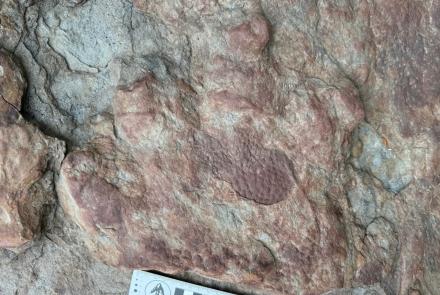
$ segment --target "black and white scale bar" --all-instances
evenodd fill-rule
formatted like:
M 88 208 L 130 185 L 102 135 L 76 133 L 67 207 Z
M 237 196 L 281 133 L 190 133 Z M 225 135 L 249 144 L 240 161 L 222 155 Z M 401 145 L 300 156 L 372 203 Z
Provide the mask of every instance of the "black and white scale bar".
M 176 288 L 174 294 L 175 295 L 202 295 L 202 294 L 184 290 L 185 289 Z
M 142 271 L 136 270 L 133 271 L 131 283 L 128 295 L 234 295 L 234 294 L 221 291 L 173 279 L 164 276 Z

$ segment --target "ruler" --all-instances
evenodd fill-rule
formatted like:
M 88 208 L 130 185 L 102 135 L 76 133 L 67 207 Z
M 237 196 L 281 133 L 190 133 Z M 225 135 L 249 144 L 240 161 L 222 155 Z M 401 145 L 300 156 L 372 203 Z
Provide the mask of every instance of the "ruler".
M 234 294 L 221 291 L 185 282 L 173 279 L 164 276 L 142 271 L 136 270 L 133 271 L 131 283 L 129 291 L 129 295 L 234 295 Z

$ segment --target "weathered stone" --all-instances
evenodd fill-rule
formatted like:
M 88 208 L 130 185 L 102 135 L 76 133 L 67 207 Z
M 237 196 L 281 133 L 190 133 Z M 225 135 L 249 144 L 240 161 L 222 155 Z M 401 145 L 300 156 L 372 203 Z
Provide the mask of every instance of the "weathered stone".
M 16 64 L 13 60 L 11 55 L 5 51 L 0 50 L 0 117 L 1 115 L 0 121 L 5 121 L 12 120 L 13 117 L 18 117 L 13 115 L 19 111 L 21 107 L 21 99 L 24 93 L 26 87 L 26 83 L 24 79 L 23 74 L 21 70 Z
M 386 294 L 383 289 L 378 286 L 372 286 L 370 287 L 366 287 L 348 288 L 340 289 L 331 291 L 321 295 L 382 295 Z
M 269 205 L 279 202 L 287 198 L 294 184 L 293 165 L 286 155 L 279 151 L 266 149 L 246 138 L 245 131 L 238 134 L 239 138 L 234 142 L 232 147 L 228 147 L 208 135 L 201 135 L 196 139 L 195 150 L 198 155 L 198 161 L 202 165 L 206 165 L 216 177 L 231 184 L 232 188 L 241 196 L 252 200 L 258 203 Z
M 0 47 L 14 54 L 0 53 L 0 247 L 32 246 L 19 255 L 0 249 L 0 294 L 125 294 L 131 268 L 152 269 L 241 294 L 370 294 L 435 295 L 440 287 L 438 252 L 440 209 L 440 106 L 438 80 L 440 65 L 440 4 L 436 1 L 388 0 L 363 1 L 239 0 L 57 0 L 23 1 L 2 0 L 0 4 Z M 62 144 L 42 133 L 65 139 L 69 152 L 60 167 Z M 29 85 L 25 93 L 23 74 L 13 62 L 20 59 Z
M 50 170 L 59 168 L 63 154 L 63 147 L 57 140 L 46 137 L 35 127 L 24 122 L 19 113 L 21 102 L 21 98 L 24 92 L 26 84 L 21 72 L 10 56 L 4 52 L 0 52 L 0 98 L 0 219 L 0 248 L 19 248 L 39 235 L 43 222 L 43 217 L 45 206 L 54 205 L 53 187 L 49 183 L 53 181 L 53 177 L 44 174 Z
M 262 51 L 266 46 L 269 40 L 270 36 L 270 28 L 267 20 L 262 16 L 256 16 L 253 17 L 248 21 L 230 29 L 227 34 L 227 38 L 229 46 L 235 51 L 239 51 L 243 55 L 252 55 L 257 56 L 261 55 Z
M 364 170 L 381 181 L 385 189 L 395 193 L 397 193 L 408 185 L 412 178 L 411 171 L 411 167 L 409 163 L 399 158 L 393 150 L 388 146 L 388 142 L 385 138 L 381 138 L 370 125 L 363 123 L 355 131 L 353 135 L 352 160 L 353 165 L 358 169 Z
M 398 245 L 397 234 L 392 224 L 383 218 L 376 218 L 366 228 L 364 240 L 365 253 L 369 256 L 368 262 L 364 266 L 360 267 L 356 275 L 358 280 L 364 284 L 374 284 L 382 277 L 386 277 L 386 275 L 393 266 L 398 250 Z
M 431 215 L 425 217 L 423 221 L 424 228 L 423 233 L 424 244 L 423 267 L 423 271 L 425 275 L 425 283 L 427 289 L 436 290 L 440 290 L 440 250 L 438 246 L 437 246 L 440 242 L 440 219 Z
M 175 95 L 180 98 L 186 90 L 175 84 L 180 94 L 162 91 L 162 82 L 148 77 L 125 89 L 119 90 L 114 102 L 117 135 L 120 139 L 114 138 L 112 132 L 105 133 L 107 143 L 92 144 L 107 151 L 80 150 L 70 153 L 64 161 L 57 186 L 62 208 L 87 234 L 86 244 L 96 256 L 112 265 L 152 269 L 176 274 L 184 264 L 193 273 L 235 283 L 243 288 L 258 284 L 255 290 L 282 294 L 282 289 L 292 288 L 291 276 L 305 290 L 324 292 L 325 288 L 322 282 L 338 285 L 342 280 L 338 270 L 343 268 L 345 258 L 344 234 L 337 216 L 324 206 L 317 208 L 307 198 L 295 182 L 294 167 L 287 154 L 274 148 L 265 147 L 251 134 L 252 130 L 237 130 L 233 139 L 228 141 L 220 132 L 210 135 L 193 129 L 194 120 L 185 116 L 182 105 L 185 101 L 175 99 Z M 154 145 L 149 141 L 157 137 Z M 326 255 L 313 255 L 318 252 Z M 200 128 L 205 126 L 202 120 Z
M 22 32 L 23 26 L 23 20 L 22 15 L 23 11 L 21 9 L 20 5 L 17 1 L 11 0 L 3 0 L 0 4 L 0 41 L 1 47 L 11 51 L 15 48 L 20 40 L 20 36 Z
M 347 192 L 347 196 L 349 200 L 351 206 L 353 210 L 354 215 L 358 222 L 365 227 L 369 225 L 377 215 L 376 210 L 377 205 L 376 204 L 376 199 L 373 191 L 367 187 L 366 187 L 361 184 L 357 184 L 357 187 Z

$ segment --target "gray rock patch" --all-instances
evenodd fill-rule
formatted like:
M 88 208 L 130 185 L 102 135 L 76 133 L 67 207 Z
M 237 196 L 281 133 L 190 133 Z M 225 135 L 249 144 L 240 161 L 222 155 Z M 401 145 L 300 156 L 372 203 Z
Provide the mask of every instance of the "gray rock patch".
M 355 168 L 366 172 L 380 180 L 384 188 L 393 193 L 398 193 L 408 185 L 412 179 L 411 168 L 410 163 L 399 158 L 400 157 L 385 145 L 383 140 L 373 128 L 372 126 L 366 123 L 362 123 L 355 131 L 353 135 L 353 144 L 351 156 L 352 156 L 351 162 Z

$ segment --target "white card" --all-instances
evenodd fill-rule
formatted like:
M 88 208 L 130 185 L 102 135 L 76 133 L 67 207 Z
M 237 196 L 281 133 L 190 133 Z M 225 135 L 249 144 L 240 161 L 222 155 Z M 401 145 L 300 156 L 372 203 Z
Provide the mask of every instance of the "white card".
M 208 288 L 193 284 L 177 280 L 143 271 L 135 270 L 132 275 L 131 285 L 130 286 L 129 295 L 232 295 L 234 294 Z

